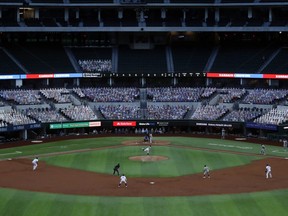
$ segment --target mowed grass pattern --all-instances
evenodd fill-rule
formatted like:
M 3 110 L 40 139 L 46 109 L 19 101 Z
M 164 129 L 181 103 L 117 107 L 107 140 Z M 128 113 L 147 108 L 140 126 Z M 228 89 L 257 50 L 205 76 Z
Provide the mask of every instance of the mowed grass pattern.
M 194 216 L 203 215 L 229 216 L 233 215 L 240 216 L 282 216 L 287 214 L 287 208 L 288 190 L 266 192 L 248 193 L 232 195 L 197 196 L 191 197 L 162 197 L 158 198 L 148 197 L 144 198 L 140 197 L 126 198 L 128 197 L 103 197 L 81 196 L 59 195 L 44 193 L 39 193 L 18 191 L 11 189 L 1 189 L 0 198 L 0 209 L 1 215 L 18 216 L 61 216 L 100 216 L 109 216 L 113 215 L 126 216 L 139 216 L 162 215 L 173 216 L 178 215 L 185 216 L 196 215 Z
M 244 155 L 209 151 L 216 149 L 255 154 L 259 153 L 259 144 L 255 144 L 235 141 L 215 139 L 180 137 L 155 137 L 155 140 L 169 140 L 173 146 L 154 146 L 151 154 L 166 156 L 170 159 L 153 163 L 149 162 L 131 161 L 127 158 L 132 155 L 144 155 L 141 146 L 122 146 L 121 141 L 140 139 L 133 137 L 110 137 L 112 138 L 78 139 L 6 149 L 0 149 L 0 159 L 11 158 L 19 156 L 31 156 L 40 155 L 40 160 L 44 160 L 50 164 L 110 174 L 115 163 L 120 162 L 124 171 L 130 176 L 176 176 L 202 172 L 203 165 L 208 164 L 213 170 L 245 164 L 264 156 Z M 100 216 L 122 215 L 127 216 L 149 216 L 158 215 L 173 216 L 177 215 L 186 216 L 197 215 L 229 216 L 233 215 L 256 216 L 282 216 L 287 214 L 288 190 L 227 195 L 179 197 L 111 197 L 78 196 L 54 194 L 24 191 L 4 188 L 0 188 L 0 216 L 11 216 Z M 282 147 L 267 146 L 267 154 L 284 157 L 288 157 L 288 152 L 284 152 Z M 70 151 L 84 149 L 86 152 L 50 156 L 41 154 Z M 202 150 L 192 148 L 204 148 Z

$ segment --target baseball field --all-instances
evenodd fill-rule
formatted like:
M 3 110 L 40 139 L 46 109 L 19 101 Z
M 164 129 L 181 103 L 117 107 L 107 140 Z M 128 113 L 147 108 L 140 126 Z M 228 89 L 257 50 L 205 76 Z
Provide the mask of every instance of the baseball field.
M 0 149 L 0 216 L 84 216 L 121 215 L 126 216 L 179 215 L 183 216 L 200 215 L 226 216 L 237 215 L 282 216 L 288 213 L 288 149 L 284 149 L 281 145 L 266 145 L 266 155 L 260 155 L 260 143 L 253 143 L 238 139 L 220 139 L 172 136 L 154 137 L 150 154 L 148 156 L 142 149 L 150 144 L 142 142 L 142 137 L 113 137 L 83 138 L 76 138 L 50 142 L 35 140 L 25 145 Z M 120 174 L 125 174 L 128 180 L 128 187 L 118 187 L 119 175 L 112 175 L 114 166 L 120 162 Z M 271 164 L 273 178 L 265 179 L 265 164 Z M 35 156 L 39 156 L 39 167 L 33 172 L 31 161 Z M 203 178 L 203 165 L 209 165 L 211 178 Z

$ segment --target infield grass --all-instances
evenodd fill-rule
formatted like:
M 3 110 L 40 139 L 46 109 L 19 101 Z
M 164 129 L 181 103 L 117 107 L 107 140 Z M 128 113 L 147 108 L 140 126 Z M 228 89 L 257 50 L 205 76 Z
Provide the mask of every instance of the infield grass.
M 121 172 L 130 177 L 172 177 L 185 175 L 202 172 L 203 166 L 206 164 L 213 170 L 237 166 L 249 163 L 253 160 L 261 158 L 260 157 L 254 156 L 239 155 L 239 154 L 234 155 L 229 153 L 203 151 L 191 149 L 183 148 L 160 146 L 152 147 L 151 155 L 158 155 L 167 157 L 169 159 L 155 162 L 130 161 L 128 157 L 137 155 L 141 156 L 145 156 L 145 154 L 139 146 L 123 146 L 118 148 L 109 148 L 101 150 L 97 150 L 86 152 L 76 153 L 61 155 L 57 155 L 43 158 L 48 164 L 65 167 L 110 174 L 112 171 L 115 164 L 120 163 L 121 165 Z

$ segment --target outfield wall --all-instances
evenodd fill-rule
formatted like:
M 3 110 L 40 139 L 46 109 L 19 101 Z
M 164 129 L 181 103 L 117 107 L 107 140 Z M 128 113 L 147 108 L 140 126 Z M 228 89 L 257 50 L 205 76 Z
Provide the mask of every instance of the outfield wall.
M 52 137 L 72 135 L 81 135 L 118 134 L 141 134 L 149 132 L 156 134 L 169 134 L 202 135 L 215 135 L 220 136 L 224 128 L 225 134 L 227 136 L 250 137 L 261 138 L 272 140 L 278 140 L 288 136 L 287 125 L 280 126 L 270 125 L 262 125 L 253 123 L 235 122 L 209 121 L 176 120 L 163 120 L 159 121 L 151 120 L 126 120 L 128 121 L 120 120 L 101 120 L 97 121 L 67 122 L 40 124 L 35 124 L 16 126 L 2 127 L 0 130 L 1 143 L 35 139 L 41 137 Z

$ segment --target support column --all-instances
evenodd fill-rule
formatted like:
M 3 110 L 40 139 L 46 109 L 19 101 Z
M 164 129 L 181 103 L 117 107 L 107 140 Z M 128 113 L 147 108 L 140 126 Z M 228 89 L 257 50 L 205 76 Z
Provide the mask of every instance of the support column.
M 205 23 L 208 17 L 208 8 L 205 8 L 205 13 L 204 15 Z
M 19 8 L 17 9 L 16 20 L 18 22 L 20 22 L 20 9 Z
M 269 21 L 270 23 L 273 19 L 273 13 L 271 8 L 269 8 Z
M 215 11 L 215 21 L 218 22 L 219 22 L 220 18 L 220 13 L 219 8 L 216 8 Z
M 34 18 L 39 19 L 39 8 L 35 8 L 34 13 Z
M 183 21 L 185 24 L 187 13 L 186 15 L 186 11 L 187 10 L 183 9 Z
M 23 80 L 16 80 L 15 86 L 18 87 L 22 87 L 23 83 Z
M 248 10 L 248 17 L 249 19 L 253 17 L 253 12 L 251 7 L 249 7 Z
M 64 20 L 67 21 L 69 20 L 69 9 L 67 8 L 65 8 L 64 13 Z
M 110 76 L 108 83 L 109 81 L 109 83 L 110 88 L 113 84 L 113 80 Z
M 118 12 L 118 18 L 121 19 L 123 18 L 123 9 L 119 9 Z
M 23 130 L 21 136 L 21 137 L 23 140 L 27 140 L 28 138 L 27 134 L 27 130 Z
M 164 19 L 166 18 L 166 9 L 161 9 L 161 18 Z
M 80 15 L 79 10 L 80 9 L 77 9 L 76 12 L 76 19 L 79 19 L 79 13 Z
M 141 83 L 141 87 L 145 87 L 146 85 L 146 80 L 143 76 L 140 81 Z

